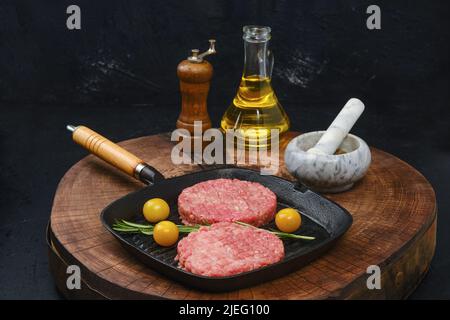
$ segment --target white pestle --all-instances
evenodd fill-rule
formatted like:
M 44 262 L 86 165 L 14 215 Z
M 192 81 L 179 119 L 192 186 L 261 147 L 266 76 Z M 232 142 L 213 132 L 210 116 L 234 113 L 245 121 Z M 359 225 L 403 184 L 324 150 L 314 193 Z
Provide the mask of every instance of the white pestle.
M 331 124 L 325 133 L 321 137 L 315 146 L 306 151 L 310 153 L 325 155 L 330 155 L 334 154 L 341 144 L 364 110 L 364 104 L 358 98 L 351 98 L 345 105 Z

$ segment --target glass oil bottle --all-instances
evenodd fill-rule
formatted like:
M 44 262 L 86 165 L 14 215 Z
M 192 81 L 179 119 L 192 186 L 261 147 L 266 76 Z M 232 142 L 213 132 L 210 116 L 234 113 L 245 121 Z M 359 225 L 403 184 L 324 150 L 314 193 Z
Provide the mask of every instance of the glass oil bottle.
M 251 26 L 245 26 L 243 30 L 244 48 L 245 52 L 244 69 L 242 77 L 238 91 L 231 104 L 226 111 L 221 120 L 221 129 L 224 130 L 230 129 L 239 130 L 240 136 L 245 139 L 245 146 L 260 147 L 270 147 L 271 137 L 271 129 L 277 129 L 279 133 L 280 137 L 289 129 L 289 120 L 283 108 L 279 102 L 271 85 L 271 78 L 273 66 L 273 56 L 269 50 L 268 46 L 271 35 L 271 31 L 270 27 Z

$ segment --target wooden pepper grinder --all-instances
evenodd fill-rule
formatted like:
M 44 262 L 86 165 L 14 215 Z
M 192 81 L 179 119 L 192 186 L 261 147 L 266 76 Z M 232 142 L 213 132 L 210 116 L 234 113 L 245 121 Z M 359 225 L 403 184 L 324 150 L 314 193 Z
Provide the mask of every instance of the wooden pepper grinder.
M 198 49 L 191 50 L 192 55 L 178 64 L 177 72 L 180 82 L 180 88 L 182 99 L 182 109 L 177 122 L 177 128 L 188 129 L 192 138 L 194 135 L 194 121 L 202 121 L 202 132 L 211 127 L 211 121 L 207 109 L 207 96 L 209 91 L 210 83 L 213 73 L 213 66 L 207 61 L 203 57 L 216 53 L 215 46 L 215 40 L 209 40 L 210 46 L 208 50 L 200 55 Z

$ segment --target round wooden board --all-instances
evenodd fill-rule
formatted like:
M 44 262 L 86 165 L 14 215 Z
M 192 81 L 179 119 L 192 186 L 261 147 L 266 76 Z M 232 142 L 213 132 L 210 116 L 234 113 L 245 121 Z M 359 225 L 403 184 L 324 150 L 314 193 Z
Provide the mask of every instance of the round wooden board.
M 253 287 L 225 293 L 209 293 L 190 289 L 155 272 L 139 262 L 125 250 L 101 224 L 99 214 L 104 207 L 117 198 L 143 187 L 141 183 L 125 175 L 91 155 L 81 160 L 68 171 L 60 182 L 54 200 L 49 229 L 49 251 L 50 267 L 60 291 L 68 298 L 106 298 L 119 299 L 142 298 L 193 299 L 301 299 L 382 298 L 395 299 L 407 297 L 417 286 L 427 271 L 434 253 L 436 228 L 436 205 L 434 191 L 425 178 L 408 164 L 385 152 L 372 148 L 372 163 L 366 176 L 349 191 L 339 194 L 325 195 L 347 209 L 354 217 L 353 225 L 336 246 L 323 256 L 300 270 L 282 278 Z M 199 165 L 173 165 L 169 157 L 173 146 L 168 133 L 125 141 L 120 144 L 162 172 L 165 177 L 171 177 L 202 169 Z M 66 286 L 67 275 L 66 267 L 76 263 L 81 269 L 81 290 L 68 290 Z M 378 265 L 381 269 L 381 289 L 368 290 L 366 283 L 369 276 L 366 268 L 371 265 Z M 279 175 L 292 180 L 281 162 Z M 292 138 L 296 133 L 289 133 L 288 138 Z

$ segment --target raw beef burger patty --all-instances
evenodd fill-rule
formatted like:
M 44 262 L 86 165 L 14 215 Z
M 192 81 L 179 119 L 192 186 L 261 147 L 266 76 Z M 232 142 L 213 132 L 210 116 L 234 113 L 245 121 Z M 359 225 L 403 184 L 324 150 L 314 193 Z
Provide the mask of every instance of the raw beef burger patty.
M 282 242 L 278 237 L 266 230 L 256 228 L 249 226 L 244 226 L 228 222 L 222 222 L 207 226 L 201 227 L 198 232 L 193 232 L 179 241 L 177 248 L 177 257 L 180 267 L 192 273 L 205 276 L 214 277 L 220 277 L 229 276 L 255 269 L 278 262 L 284 257 L 284 247 Z
M 258 183 L 234 179 L 216 179 L 202 182 L 194 185 L 183 190 L 178 198 L 178 209 L 182 222 L 189 225 L 196 224 L 209 224 L 226 221 L 229 222 L 239 221 L 258 226 L 268 223 L 273 219 L 277 206 L 276 196 L 272 191 Z

